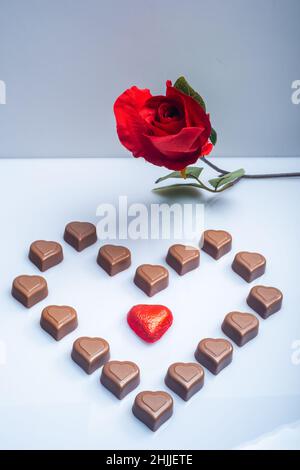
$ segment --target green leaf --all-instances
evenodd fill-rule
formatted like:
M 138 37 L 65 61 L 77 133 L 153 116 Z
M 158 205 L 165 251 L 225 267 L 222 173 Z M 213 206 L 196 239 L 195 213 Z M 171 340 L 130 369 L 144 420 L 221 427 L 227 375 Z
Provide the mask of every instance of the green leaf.
M 161 177 L 155 181 L 155 184 L 159 183 L 167 179 L 172 178 L 182 178 L 182 176 L 180 172 L 179 171 L 175 171 L 171 173 L 170 173 L 165 176 Z
M 217 142 L 217 134 L 215 130 L 215 129 L 212 128 L 211 131 L 210 137 L 211 143 L 215 146 Z
M 186 77 L 180 76 L 176 81 L 174 85 L 174 87 L 178 89 L 182 92 L 190 96 L 198 102 L 202 108 L 206 111 L 206 107 L 205 103 L 203 99 L 198 92 L 195 91 L 189 84 L 185 78 Z M 214 128 L 211 129 L 210 139 L 213 145 L 216 145 L 217 141 L 217 134 Z
M 186 178 L 198 178 L 201 173 L 203 169 L 203 167 L 195 167 L 191 166 L 186 168 Z M 162 177 L 155 181 L 155 183 L 159 183 L 167 179 L 172 178 L 179 178 L 183 179 L 182 175 L 180 171 L 174 171 L 165 176 Z
M 230 187 L 235 180 L 241 178 L 245 173 L 244 169 L 239 169 L 237 170 L 226 174 L 220 177 L 209 180 L 209 183 L 216 189 L 220 187 L 221 185 L 225 190 L 224 185 L 226 185 L 226 187 Z
M 180 76 L 176 81 L 174 85 L 175 89 L 176 88 L 187 95 L 190 96 L 199 103 L 202 108 L 206 111 L 206 107 L 205 103 L 203 99 L 198 92 L 195 91 L 189 84 L 185 78 L 186 77 Z
M 198 179 L 200 175 L 204 168 L 202 167 L 195 167 L 191 166 L 186 168 L 186 177 L 188 178 L 193 177 Z

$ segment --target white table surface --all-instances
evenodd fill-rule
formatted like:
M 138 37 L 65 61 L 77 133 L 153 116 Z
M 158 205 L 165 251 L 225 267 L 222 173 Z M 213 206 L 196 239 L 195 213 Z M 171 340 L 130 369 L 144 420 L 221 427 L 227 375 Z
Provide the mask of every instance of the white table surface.
M 245 181 L 218 196 L 187 190 L 182 193 L 152 193 L 153 181 L 167 171 L 132 158 L 122 159 L 0 160 L 1 216 L 0 313 L 0 448 L 33 448 L 182 449 L 256 447 L 272 447 L 270 436 L 275 435 L 276 447 L 300 447 L 300 365 L 292 364 L 293 342 L 300 339 L 299 283 L 300 239 L 299 207 L 300 179 Z M 88 377 L 70 358 L 71 343 L 80 335 L 101 336 L 110 341 L 112 359 L 136 361 L 141 369 L 141 385 L 136 391 L 166 389 L 163 379 L 168 365 L 176 361 L 192 361 L 197 342 L 204 337 L 223 337 L 220 327 L 224 315 L 231 310 L 249 311 L 245 301 L 250 286 L 229 268 L 235 252 L 240 250 L 259 251 L 267 257 L 267 272 L 257 283 L 279 287 L 284 293 L 283 309 L 265 321 L 261 319 L 259 336 L 241 349 L 235 346 L 233 363 L 216 377 L 206 371 L 206 384 L 187 404 L 174 394 L 174 416 L 154 434 L 131 414 L 135 391 L 120 402 L 99 383 L 99 371 Z M 129 202 L 196 202 L 205 204 L 205 228 L 226 229 L 233 235 L 233 251 L 217 262 L 202 252 L 200 268 L 180 278 L 171 268 L 169 288 L 150 299 L 132 283 L 135 267 L 142 263 L 163 263 L 170 241 L 128 240 L 121 242 L 132 249 L 133 264 L 130 269 L 111 279 L 94 261 L 102 241 L 79 253 L 62 241 L 64 225 L 73 219 L 97 223 L 96 208 L 102 202 L 116 203 L 119 195 L 127 195 Z M 28 310 L 10 296 L 12 278 L 20 274 L 39 274 L 38 270 L 27 258 L 28 246 L 36 239 L 57 240 L 63 244 L 65 258 L 64 262 L 44 273 L 50 289 L 48 298 Z M 143 343 L 129 328 L 126 322 L 126 315 L 131 306 L 139 303 L 161 303 L 169 306 L 174 315 L 174 324 L 161 340 L 151 345 Z M 39 327 L 41 309 L 49 304 L 70 304 L 78 310 L 79 328 L 58 343 Z M 300 171 L 300 159 L 270 159 L 218 159 L 218 163 L 229 169 L 244 167 L 251 171 Z M 285 436 L 292 434 L 293 439 L 280 438 L 281 429 Z

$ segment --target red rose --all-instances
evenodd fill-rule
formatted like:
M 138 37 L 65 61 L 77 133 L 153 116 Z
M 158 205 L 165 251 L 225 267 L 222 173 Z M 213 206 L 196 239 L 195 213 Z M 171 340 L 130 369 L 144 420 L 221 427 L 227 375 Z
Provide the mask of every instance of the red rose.
M 181 170 L 194 163 L 202 156 L 209 154 L 213 147 L 209 139 L 212 131 L 209 116 L 195 99 L 172 86 L 171 81 L 167 81 L 166 96 L 152 96 L 148 89 L 142 90 L 134 86 L 127 90 L 118 97 L 114 105 L 114 109 L 117 125 L 117 133 L 122 144 L 131 151 L 134 157 L 142 157 L 150 163 L 173 170 Z

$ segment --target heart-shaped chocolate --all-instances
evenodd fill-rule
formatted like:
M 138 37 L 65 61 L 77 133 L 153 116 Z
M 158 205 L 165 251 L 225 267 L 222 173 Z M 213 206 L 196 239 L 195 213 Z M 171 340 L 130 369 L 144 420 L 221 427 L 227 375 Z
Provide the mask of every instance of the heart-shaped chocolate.
M 183 399 L 187 401 L 196 393 L 201 389 L 204 383 L 204 371 L 202 367 L 198 364 L 194 363 L 174 363 L 169 367 L 165 380 L 166 385 Z
M 95 358 L 94 357 L 99 355 L 103 355 L 103 353 L 107 353 L 109 350 L 109 345 L 106 340 L 96 337 L 81 337 L 76 340 L 76 341 L 83 352 L 85 354 L 89 357 Z
M 157 265 L 143 264 L 137 268 L 134 279 L 135 284 L 141 289 L 149 296 L 152 296 L 160 291 L 164 289 L 168 286 L 169 278 L 169 274 L 167 269 L 161 265 Z
M 170 418 L 173 412 L 173 399 L 168 393 L 161 391 L 154 392 L 150 391 L 143 391 L 136 396 L 132 410 L 134 415 L 145 424 L 153 431 L 156 431 L 166 420 Z
M 250 269 L 255 269 L 265 263 L 265 259 L 264 256 L 258 253 L 250 252 L 241 252 L 236 255 L 241 263 L 242 263 Z
M 230 234 L 226 231 L 222 230 L 206 230 L 203 235 L 202 244 L 203 242 L 202 250 L 207 253 L 215 259 L 219 259 L 230 251 L 232 246 L 232 238 Z
M 75 221 L 67 224 L 65 228 L 64 236 L 64 240 L 68 243 L 78 251 L 81 251 L 91 245 L 97 241 L 96 227 L 92 223 Z
M 282 298 L 282 294 L 280 290 L 276 288 L 272 287 L 262 286 L 257 286 L 253 288 L 253 292 L 251 293 L 255 293 L 255 295 L 268 305 L 272 304 L 274 301 L 278 301 Z
M 90 223 L 86 222 L 72 222 L 67 225 L 67 226 L 70 233 L 74 234 L 77 238 L 82 240 L 88 234 L 93 233 L 94 231 L 94 225 Z
M 251 327 L 258 322 L 257 318 L 253 315 L 248 313 L 234 312 L 232 312 L 228 314 L 234 324 L 241 330 L 246 330 L 250 327 Z
M 219 248 L 225 244 L 231 239 L 231 235 L 227 232 L 223 230 L 206 230 L 205 233 L 205 237 L 213 243 L 218 248 Z
M 127 320 L 129 325 L 137 335 L 145 341 L 152 343 L 160 339 L 172 324 L 173 320 L 173 316 L 170 310 L 166 307 L 162 305 L 148 305 L 140 304 L 132 307 L 127 316 Z
M 135 364 L 128 361 L 112 361 L 108 364 L 107 368 L 110 372 L 118 381 L 123 382 L 124 380 L 129 378 L 132 374 L 136 373 L 137 367 Z
M 259 285 L 252 288 L 247 298 L 247 302 L 250 307 L 258 313 L 261 317 L 265 319 L 271 315 L 279 311 L 282 305 L 283 296 L 282 292 L 278 289 L 273 287 Z
M 61 245 L 58 243 L 53 241 L 37 240 L 31 244 L 29 252 L 29 258 L 42 272 L 60 263 L 63 259 L 63 253 Z
M 104 339 L 97 337 L 80 337 L 73 343 L 72 354 L 71 353 L 72 358 L 86 373 L 90 374 L 100 367 L 109 360 L 110 354 L 110 348 L 108 342 Z
M 25 306 L 29 308 L 45 298 L 48 294 L 48 289 L 46 280 L 40 276 L 21 275 L 14 279 L 11 292 L 13 297 L 14 297 Z
M 29 294 L 40 289 L 44 286 L 45 282 L 45 279 L 40 276 L 36 276 L 24 275 L 15 279 L 15 284 L 19 286 L 25 292 Z
M 266 260 L 264 256 L 258 253 L 255 253 L 243 251 L 236 254 L 236 255 L 232 264 L 232 269 L 244 279 L 248 282 L 250 282 L 264 274 L 266 267 Z
M 36 251 L 41 255 L 44 257 L 47 257 L 56 253 L 60 251 L 61 246 L 59 243 L 52 241 L 38 240 L 34 242 L 31 245 L 34 249 Z
M 203 372 L 203 369 L 198 364 L 188 363 L 187 364 L 181 363 L 177 363 L 170 366 L 176 375 L 181 378 L 184 382 L 188 383 L 192 381 L 195 377 L 199 375 L 199 371 Z
M 151 409 L 154 413 L 156 413 L 163 408 L 168 404 L 169 399 L 164 393 L 160 392 L 144 392 L 142 395 L 141 400 L 146 407 Z
M 199 250 L 193 247 L 180 244 L 175 244 L 169 248 L 167 256 L 166 261 L 179 275 L 183 275 L 192 270 L 198 267 L 200 262 L 200 254 Z
M 198 361 L 215 375 L 219 373 L 223 369 L 232 361 L 233 348 L 231 344 L 228 340 L 222 339 L 204 338 L 206 339 L 201 340 L 195 352 L 195 357 Z
M 138 272 L 146 279 L 150 282 L 155 282 L 164 278 L 167 276 L 167 270 L 163 266 L 157 265 L 144 264 L 138 268 Z
M 77 327 L 78 323 L 76 310 L 72 307 L 68 306 L 63 306 L 51 305 L 44 308 L 42 312 L 40 323 L 42 328 L 46 331 L 58 341 L 71 332 Z
M 58 326 L 59 326 L 66 323 L 71 319 L 74 317 L 74 310 L 72 307 L 66 306 L 61 306 L 51 305 L 53 306 L 49 306 L 44 309 L 47 313 L 47 316 L 52 319 L 53 323 L 54 323 Z
M 202 344 L 204 350 L 208 351 L 210 355 L 214 356 L 216 358 L 221 358 L 225 355 L 231 350 L 231 346 L 230 343 L 225 340 L 221 339 L 205 339 Z
M 108 244 L 101 247 L 98 253 L 97 262 L 110 276 L 112 276 L 128 268 L 131 264 L 131 254 L 128 248 L 121 246 Z
M 109 390 L 119 399 L 123 398 L 134 389 L 139 385 L 140 379 L 140 372 L 138 367 L 135 363 L 128 361 L 110 361 L 105 364 L 103 368 L 100 380 L 103 385 Z
M 259 327 L 259 323 L 255 315 L 247 313 L 237 312 L 231 312 L 226 315 L 222 324 L 222 328 L 223 332 L 235 342 L 238 346 L 242 346 L 255 337 L 258 333 Z

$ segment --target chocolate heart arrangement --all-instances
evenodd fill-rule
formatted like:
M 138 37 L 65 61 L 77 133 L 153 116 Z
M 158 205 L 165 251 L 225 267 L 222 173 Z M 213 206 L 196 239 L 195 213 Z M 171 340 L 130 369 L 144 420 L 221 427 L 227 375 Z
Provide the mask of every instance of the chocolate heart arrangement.
M 105 339 L 97 337 L 78 337 L 73 344 L 71 357 L 87 374 L 91 374 L 103 366 L 100 381 L 103 386 L 121 400 L 140 384 L 140 369 L 134 362 L 110 360 L 110 346 Z M 178 362 L 170 365 L 165 377 L 165 385 L 186 402 L 204 386 L 204 367 L 215 375 L 219 373 L 232 362 L 233 346 L 229 340 L 222 338 L 204 338 L 199 343 L 194 354 L 197 363 L 184 363 Z M 127 315 L 127 322 L 130 328 L 143 340 L 149 343 L 157 342 L 173 324 L 173 313 L 164 305 L 139 304 L 132 307 Z M 136 396 L 132 409 L 133 414 L 154 432 L 173 414 L 173 400 L 170 394 L 164 391 L 142 391 Z M 77 311 L 71 306 L 48 305 L 43 309 L 40 322 L 41 328 L 58 341 L 76 329 L 78 325 Z M 221 326 L 223 333 L 241 348 L 258 334 L 259 322 L 256 315 L 233 311 L 226 315 Z M 48 296 L 47 281 L 41 276 L 20 275 L 14 279 L 11 292 L 14 297 L 28 309 Z M 281 309 L 283 296 L 279 289 L 256 284 L 250 291 L 246 300 L 248 305 L 264 319 Z M 169 272 L 164 266 L 144 264 L 137 267 L 133 281 L 150 298 L 169 286 Z M 131 254 L 127 247 L 112 245 L 103 245 L 98 252 L 97 263 L 108 275 L 113 276 L 131 267 Z M 31 244 L 29 251 L 29 258 L 41 271 L 45 271 L 63 261 L 63 250 L 58 242 L 38 240 Z M 177 244 L 169 248 L 165 261 L 181 276 L 199 267 L 200 261 L 200 251 L 194 247 Z M 236 254 L 232 264 L 232 270 L 249 283 L 265 273 L 266 261 L 263 255 L 244 251 Z M 65 227 L 64 240 L 79 252 L 97 242 L 96 228 L 93 224 L 84 222 L 71 222 Z M 232 236 L 224 230 L 206 230 L 203 235 L 202 249 L 217 261 L 232 249 Z

